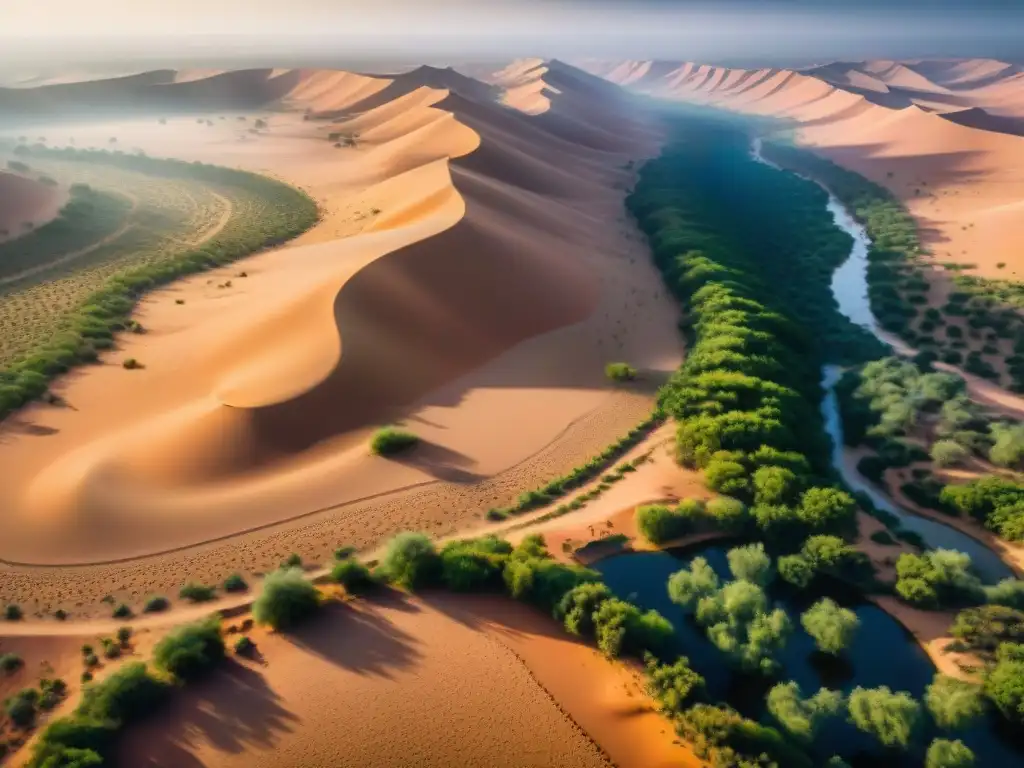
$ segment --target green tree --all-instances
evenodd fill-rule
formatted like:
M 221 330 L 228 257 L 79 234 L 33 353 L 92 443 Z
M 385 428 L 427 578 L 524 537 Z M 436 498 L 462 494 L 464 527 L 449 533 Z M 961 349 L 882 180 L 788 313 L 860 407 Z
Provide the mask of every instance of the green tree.
M 979 686 L 937 673 L 932 683 L 927 687 L 924 699 L 926 707 L 938 725 L 946 729 L 957 729 L 965 727 L 984 713 L 984 702 Z
M 823 531 L 833 531 L 842 530 L 852 524 L 856 511 L 856 503 L 848 493 L 834 488 L 817 487 L 808 489 L 803 495 L 797 512 L 799 519 L 814 530 Z
M 799 489 L 799 480 L 794 472 L 786 467 L 776 466 L 764 466 L 757 469 L 753 474 L 754 500 L 756 504 L 774 505 L 784 505 L 792 503 Z
M 1024 644 L 1012 643 L 1004 643 L 998 647 L 996 654 L 996 663 L 986 677 L 984 687 L 986 694 L 999 711 L 1009 722 L 1018 727 L 1024 726 Z
M 815 577 L 815 569 L 809 560 L 803 556 L 798 554 L 779 557 L 778 568 L 779 574 L 783 580 L 801 589 L 806 588 Z
M 684 568 L 671 576 L 667 586 L 670 599 L 684 608 L 694 609 L 700 600 L 718 591 L 721 586 L 717 575 L 704 557 L 695 557 L 691 562 L 689 568 Z
M 849 646 L 860 624 L 859 619 L 853 611 L 843 608 L 829 598 L 823 598 L 801 615 L 802 626 L 814 640 L 819 650 L 837 656 Z
M 925 761 L 925 768 L 972 768 L 975 764 L 975 757 L 972 751 L 962 742 L 958 740 L 953 741 L 942 739 L 935 739 L 928 748 Z
M 736 579 L 746 580 L 763 588 L 768 586 L 774 575 L 774 571 L 770 557 L 765 552 L 763 544 L 759 543 L 754 543 L 748 545 L 732 548 L 727 553 L 727 558 L 731 572 Z
M 786 731 L 806 743 L 812 743 L 822 724 L 830 717 L 836 716 L 843 708 L 843 698 L 840 692 L 822 688 L 814 695 L 806 699 L 802 698 L 799 686 L 795 681 L 776 684 L 767 694 L 767 705 L 769 711 Z
M 907 692 L 892 692 L 888 687 L 883 686 L 875 689 L 856 688 L 849 694 L 848 703 L 851 722 L 859 729 L 873 736 L 886 747 L 907 749 L 915 735 L 921 721 L 921 707 Z

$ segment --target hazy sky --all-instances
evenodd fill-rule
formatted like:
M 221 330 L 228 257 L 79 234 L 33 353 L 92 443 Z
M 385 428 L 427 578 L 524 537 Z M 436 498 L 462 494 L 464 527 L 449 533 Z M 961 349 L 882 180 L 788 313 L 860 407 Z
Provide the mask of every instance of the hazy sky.
M 522 56 L 591 56 L 717 60 L 793 57 L 811 59 L 974 55 L 1024 59 L 1024 0 L 633 0 L 295 0 L 0 0 L 0 56 L 7 65 L 21 61 L 69 62 L 89 58 L 266 58 L 269 65 L 280 57 L 445 59 Z

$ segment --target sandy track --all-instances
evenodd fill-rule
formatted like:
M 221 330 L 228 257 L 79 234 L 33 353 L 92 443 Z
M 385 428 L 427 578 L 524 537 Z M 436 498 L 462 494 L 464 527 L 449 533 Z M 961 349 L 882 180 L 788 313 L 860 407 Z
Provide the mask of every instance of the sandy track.
M 3 568 L 3 597 L 44 612 L 63 604 L 77 616 L 103 614 L 98 598 L 109 593 L 132 601 L 157 592 L 173 595 L 188 577 L 216 581 L 231 571 L 266 571 L 292 549 L 317 560 L 341 543 L 370 548 L 403 527 L 443 534 L 481 521 L 483 512 L 585 460 L 645 416 L 654 384 L 680 360 L 674 309 L 648 262 L 639 235 L 625 223 L 621 199 L 631 177 L 625 161 L 653 151 L 653 135 L 635 120 L 616 113 L 605 84 L 561 65 L 544 74 L 566 98 L 541 115 L 528 116 L 487 100 L 448 70 L 419 71 L 402 83 L 400 108 L 390 107 L 380 80 L 342 73 L 303 73 L 281 98 L 276 75 L 269 93 L 298 109 L 340 112 L 332 127 L 267 110 L 268 134 L 252 138 L 233 114 L 209 127 L 188 120 L 159 127 L 154 120 L 72 127 L 78 146 L 112 135 L 147 152 L 229 164 L 266 172 L 305 187 L 324 208 L 324 221 L 291 247 L 256 256 L 239 265 L 178 283 L 145 299 L 138 315 L 150 333 L 123 340 L 113 361 L 66 377 L 56 388 L 73 408 L 29 408 L 0 428 L 0 458 L 22 481 L 0 492 L 13 514 L 1 522 L 7 560 L 63 564 L 145 558 L 116 566 Z M 367 456 L 364 440 L 374 424 L 400 417 L 426 441 L 407 461 L 390 462 Z M 645 370 L 645 384 L 635 393 L 610 391 L 602 376 L 605 361 L 626 358 Z M 361 137 L 356 149 L 335 149 L 325 133 L 356 129 Z M 147 366 L 129 379 L 116 363 L 131 355 Z M 212 290 L 242 268 L 249 274 L 227 290 Z M 365 112 L 345 112 L 345 103 L 363 104 L 375 93 L 375 103 Z M 186 84 L 200 93 L 205 79 Z

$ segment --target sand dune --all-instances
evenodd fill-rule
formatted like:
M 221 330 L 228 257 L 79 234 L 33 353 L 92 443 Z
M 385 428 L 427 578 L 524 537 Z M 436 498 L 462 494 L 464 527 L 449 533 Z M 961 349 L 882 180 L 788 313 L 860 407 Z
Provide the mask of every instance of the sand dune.
M 532 116 L 500 104 L 502 85 L 474 85 L 456 71 L 424 68 L 391 78 L 313 71 L 188 74 L 153 86 L 209 106 L 233 83 L 270 123 L 264 135 L 252 139 L 232 118 L 206 127 L 186 118 L 69 125 L 80 146 L 110 135 L 148 152 L 253 168 L 301 185 L 321 202 L 325 220 L 295 245 L 250 258 L 231 292 L 210 289 L 242 266 L 184 280 L 145 299 L 138 314 L 149 333 L 123 340 L 109 363 L 61 381 L 55 387 L 74 409 L 33 406 L 0 426 L 0 461 L 22 480 L 0 489 L 2 558 L 20 563 L 99 563 L 168 552 L 155 559 L 81 569 L 4 567 L 5 597 L 42 608 L 62 602 L 71 577 L 81 595 L 109 593 L 114 578 L 123 597 L 159 590 L 171 592 L 189 575 L 219 579 L 232 569 L 259 570 L 279 559 L 282 534 L 311 557 L 341 541 L 369 547 L 399 528 L 425 527 L 440 533 L 481 518 L 484 510 L 591 456 L 638 421 L 651 402 L 649 393 L 614 392 L 603 381 L 604 362 L 626 358 L 655 378 L 673 369 L 680 358 L 674 307 L 644 259 L 641 239 L 621 219 L 627 160 L 655 151 L 656 137 L 612 85 L 557 62 L 544 65 L 544 86 L 555 96 L 545 113 Z M 368 455 L 365 439 L 374 426 L 402 417 L 426 442 L 406 459 L 396 463 Z M 337 149 L 325 138 L 330 131 L 359 135 L 357 147 Z M 505 75 L 523 84 L 539 74 L 533 62 Z M 123 355 L 143 360 L 146 368 L 127 375 L 118 364 Z M 103 611 L 86 598 L 82 612 Z M 301 119 L 306 110 L 332 119 Z
M 629 79 L 640 64 L 632 62 L 625 68 L 591 66 L 591 70 L 641 91 L 664 98 L 707 104 L 743 113 L 782 118 L 800 143 L 884 185 L 901 198 L 920 223 L 922 238 L 940 260 L 976 265 L 979 274 L 1009 278 L 1021 265 L 1018 243 L 1024 240 L 1024 220 L 1011 214 L 1024 198 L 1024 76 L 1017 66 L 977 59 L 969 62 L 837 62 L 800 71 L 788 70 L 725 70 L 705 65 L 660 63 L 661 78 Z M 1001 262 L 1010 265 L 1009 273 L 996 268 Z
M 0 171 L 0 242 L 17 238 L 27 232 L 26 224 L 30 223 L 37 228 L 56 217 L 67 198 L 66 192 L 55 187 L 21 175 Z
M 287 636 L 253 632 L 263 664 L 233 663 L 209 681 L 179 694 L 161 721 L 129 730 L 120 755 L 125 765 L 226 768 L 237 766 L 413 766 L 620 766 L 624 768 L 659 768 L 700 765 L 659 717 L 628 667 L 609 662 L 592 649 L 573 640 L 547 618 L 529 608 L 500 598 L 437 596 L 420 599 L 393 595 L 367 604 L 329 605 L 314 622 Z

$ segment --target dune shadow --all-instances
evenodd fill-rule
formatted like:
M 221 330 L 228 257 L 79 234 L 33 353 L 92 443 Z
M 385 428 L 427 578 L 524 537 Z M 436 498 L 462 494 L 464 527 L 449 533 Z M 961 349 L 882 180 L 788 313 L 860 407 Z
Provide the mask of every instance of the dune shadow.
M 12 417 L 7 419 L 7 423 L 13 432 L 17 434 L 42 437 L 57 434 L 61 431 L 56 428 L 42 425 L 24 418 Z
M 267 684 L 262 673 L 230 660 L 216 670 L 208 680 L 191 685 L 176 695 L 170 712 L 128 731 L 120 751 L 119 765 L 131 765 L 137 768 L 204 768 L 207 764 L 196 753 L 201 744 L 209 744 L 222 753 L 238 754 L 253 749 L 268 749 L 274 746 L 279 735 L 290 731 L 299 718 L 282 705 L 278 696 Z
M 380 610 L 375 610 L 372 604 L 360 605 L 327 603 L 316 618 L 290 633 L 290 638 L 295 645 L 326 660 L 339 667 L 360 674 L 392 679 L 394 672 L 410 667 L 420 659 L 421 653 L 416 647 L 419 643 L 418 639 L 396 627 Z M 388 605 L 399 600 L 396 596 L 386 593 L 380 597 L 379 605 Z

